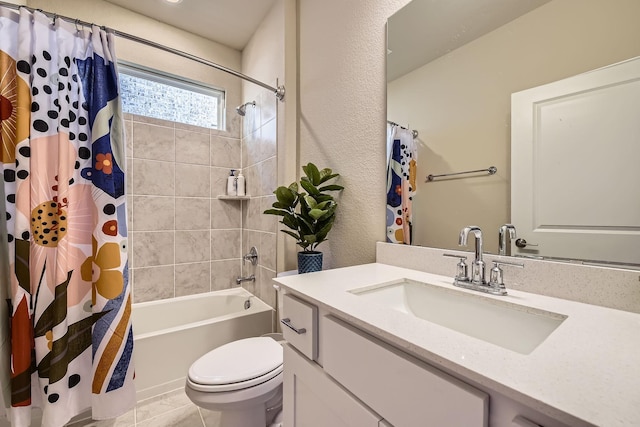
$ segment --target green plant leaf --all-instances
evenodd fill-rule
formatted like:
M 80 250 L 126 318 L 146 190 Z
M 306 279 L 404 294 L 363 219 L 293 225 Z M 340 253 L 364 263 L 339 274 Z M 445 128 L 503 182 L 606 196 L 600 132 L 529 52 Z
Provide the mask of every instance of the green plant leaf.
M 315 207 L 317 209 L 324 209 L 331 205 L 331 201 L 329 200 L 328 200 L 317 204 Z
M 321 194 L 314 197 L 318 203 L 326 201 L 330 201 L 334 200 L 334 197 L 328 194 Z
M 316 221 L 325 215 L 328 211 L 319 209 L 312 209 L 309 211 L 309 215 Z
M 268 209 L 264 211 L 263 214 L 268 214 L 273 215 L 284 216 L 288 214 L 288 211 L 283 210 L 279 209 Z
M 303 236 L 305 241 L 306 241 L 310 244 L 311 244 L 315 243 L 317 239 L 316 240 L 316 235 L 312 234 L 308 234 L 310 235 L 305 235 Z
M 313 232 L 314 228 L 313 224 L 306 218 L 302 217 L 298 217 L 299 232 L 300 230 L 301 234 L 309 234 Z
M 286 206 L 292 206 L 296 198 L 294 193 L 291 189 L 281 186 L 276 189 L 275 195 L 279 203 Z
M 345 187 L 338 185 L 332 184 L 330 185 L 324 186 L 320 188 L 319 189 L 320 192 L 325 191 L 334 191 L 343 190 L 344 188 Z
M 306 204 L 310 209 L 314 209 L 317 207 L 317 203 L 315 199 L 311 196 L 308 195 L 304 197 L 304 199 Z
M 288 209 L 288 205 L 285 205 L 277 201 L 275 201 L 272 205 L 273 208 L 282 209 Z
M 281 222 L 283 224 L 289 228 L 296 230 L 299 228 L 295 219 L 292 214 L 288 214 L 284 216 Z
M 313 163 L 309 162 L 307 165 L 302 167 L 305 173 L 311 182 L 312 184 L 317 185 L 320 183 L 320 173 L 318 169 Z
M 311 195 L 315 195 L 313 196 L 320 194 L 320 192 L 317 187 L 310 182 L 301 180 L 300 185 Z
M 299 188 L 297 183 L 295 182 L 294 182 L 290 184 L 288 188 L 290 190 L 295 194 L 298 192 Z
M 318 218 L 318 221 L 325 221 L 331 217 L 335 215 L 335 212 L 337 208 L 337 204 L 335 203 L 334 202 L 327 210 L 326 208 L 326 212 L 322 217 Z
M 324 168 L 320 173 L 320 179 L 319 184 L 323 183 L 329 180 L 337 177 L 341 175 L 339 174 L 333 174 L 331 169 L 329 168 Z
M 317 237 L 319 241 L 318 243 L 322 242 L 322 241 L 326 240 L 326 237 L 331 229 L 333 224 L 333 220 L 327 224 L 317 233 Z
M 300 237 L 299 235 L 294 233 L 287 230 L 280 230 L 283 232 L 289 235 L 295 239 L 298 240 L 300 239 Z

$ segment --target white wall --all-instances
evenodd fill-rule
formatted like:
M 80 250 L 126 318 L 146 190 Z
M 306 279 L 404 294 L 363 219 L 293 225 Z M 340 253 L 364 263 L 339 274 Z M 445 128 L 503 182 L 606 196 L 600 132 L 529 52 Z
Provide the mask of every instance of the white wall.
M 329 167 L 342 175 L 340 183 L 346 187 L 339 199 L 337 219 L 327 241 L 318 248 L 325 253 L 325 268 L 333 268 L 375 261 L 375 242 L 385 240 L 385 209 L 386 67 L 386 19 L 409 0 L 299 0 L 299 164 L 314 163 L 319 167 Z

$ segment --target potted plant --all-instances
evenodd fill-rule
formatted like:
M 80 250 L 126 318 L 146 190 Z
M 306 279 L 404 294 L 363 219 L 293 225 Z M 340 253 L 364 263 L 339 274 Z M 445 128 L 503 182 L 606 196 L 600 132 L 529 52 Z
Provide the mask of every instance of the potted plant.
M 338 205 L 333 196 L 325 192 L 342 190 L 344 187 L 334 184 L 326 183 L 340 175 L 334 174 L 331 169 L 327 168 L 320 170 L 311 162 L 302 168 L 306 176 L 301 177 L 299 184 L 295 181 L 287 187 L 281 186 L 274 191 L 277 200 L 272 205 L 272 209 L 265 210 L 264 214 L 277 215 L 282 217 L 281 223 L 289 229 L 280 230 L 296 239 L 297 243 L 303 250 L 298 253 L 298 273 L 304 273 L 322 270 L 322 253 L 316 250 L 317 246 L 325 240 L 334 223 L 336 210 Z

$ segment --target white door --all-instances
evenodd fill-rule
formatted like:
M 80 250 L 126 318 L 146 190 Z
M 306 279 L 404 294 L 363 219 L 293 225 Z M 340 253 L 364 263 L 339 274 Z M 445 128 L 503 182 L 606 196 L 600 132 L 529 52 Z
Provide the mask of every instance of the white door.
M 512 144 L 511 218 L 520 238 L 539 246 L 513 247 L 512 253 L 579 259 L 640 264 L 640 60 L 638 58 L 549 84 L 512 94 Z

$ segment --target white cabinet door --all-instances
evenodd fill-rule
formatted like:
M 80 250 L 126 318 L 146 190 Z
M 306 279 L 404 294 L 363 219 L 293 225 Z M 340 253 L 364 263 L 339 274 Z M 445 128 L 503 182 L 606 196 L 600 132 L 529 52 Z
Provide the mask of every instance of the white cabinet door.
M 302 356 L 287 343 L 284 347 L 283 422 L 286 427 L 378 427 L 381 418 L 364 405 L 326 375 L 320 366 L 309 361 Z
M 438 427 L 488 427 L 488 417 L 489 395 L 388 345 L 340 320 L 329 316 L 321 319 L 322 338 L 320 343 L 324 351 L 324 370 L 393 425 L 397 427 L 431 426 Z
M 640 263 L 640 196 L 638 189 L 640 176 L 640 59 L 635 59 L 517 93 L 512 95 L 511 194 L 512 223 L 516 225 L 518 236 L 538 245 L 522 249 L 514 247 L 512 253 L 579 259 L 633 263 Z

